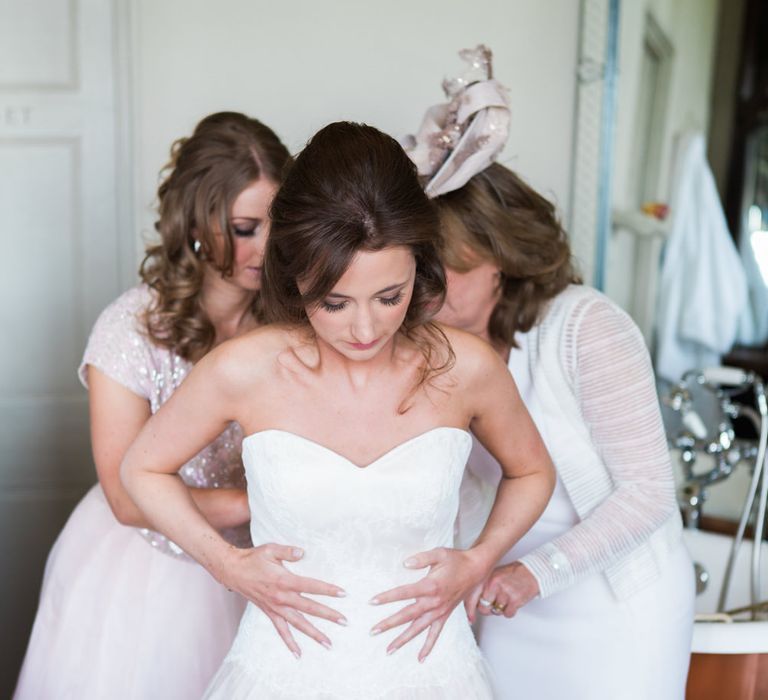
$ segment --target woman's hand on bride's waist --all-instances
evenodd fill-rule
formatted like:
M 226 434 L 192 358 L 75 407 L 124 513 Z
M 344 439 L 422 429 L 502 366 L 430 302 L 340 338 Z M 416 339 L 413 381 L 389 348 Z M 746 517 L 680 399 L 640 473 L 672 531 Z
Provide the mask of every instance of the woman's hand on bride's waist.
M 411 556 L 403 563 L 407 568 L 414 569 L 430 568 L 428 575 L 414 583 L 401 586 L 377 595 L 370 602 L 375 605 L 416 599 L 396 614 L 376 624 L 371 631 L 374 635 L 396 627 L 410 623 L 406 629 L 387 646 L 387 653 L 392 653 L 425 630 L 429 630 L 418 657 L 421 662 L 428 656 L 440 634 L 446 621 L 457 605 L 471 592 L 479 586 L 488 573 L 488 563 L 471 551 L 446 548 L 439 548 Z
M 294 562 L 300 560 L 305 552 L 299 548 L 275 544 L 266 544 L 248 549 L 233 549 L 231 553 L 232 559 L 226 567 L 226 573 L 219 578 L 227 588 L 238 592 L 257 606 L 268 616 L 288 648 L 297 658 L 302 655 L 289 627 L 294 627 L 327 648 L 331 647 L 331 640 L 313 625 L 304 615 L 311 615 L 343 625 L 348 624 L 343 615 L 334 609 L 308 598 L 304 594 L 344 597 L 347 593 L 339 587 L 316 579 L 296 575 L 286 569 L 282 562 Z

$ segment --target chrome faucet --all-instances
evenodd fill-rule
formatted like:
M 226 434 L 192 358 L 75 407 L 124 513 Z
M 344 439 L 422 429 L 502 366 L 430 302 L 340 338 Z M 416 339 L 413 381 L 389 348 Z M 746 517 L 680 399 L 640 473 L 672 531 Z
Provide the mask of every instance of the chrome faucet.
M 736 441 L 731 419 L 739 415 L 738 409 L 734 409 L 730 394 L 717 385 L 713 385 L 709 377 L 710 370 L 700 371 L 694 370 L 686 373 L 678 384 L 674 385 L 667 396 L 663 397 L 663 402 L 682 417 L 683 430 L 669 440 L 672 447 L 680 450 L 680 462 L 683 468 L 684 482 L 678 497 L 683 516 L 684 523 L 687 528 L 699 528 L 703 505 L 707 498 L 708 487 L 725 479 L 731 475 L 735 466 L 742 458 L 744 450 Z M 704 421 L 693 406 L 693 399 L 690 388 L 694 383 L 712 390 L 717 397 L 724 419 L 717 422 L 714 433 L 710 434 Z M 709 455 L 713 461 L 712 467 L 703 471 L 696 470 L 698 453 Z
M 752 477 L 727 565 L 718 605 L 719 612 L 724 610 L 737 555 L 749 522 L 753 519 L 754 533 L 751 567 L 751 596 L 753 607 L 760 599 L 760 564 L 768 498 L 768 471 L 765 466 L 768 443 L 768 401 L 764 384 L 756 374 L 729 366 L 687 371 L 664 399 L 664 403 L 681 415 L 683 430 L 669 442 L 679 450 L 685 479 L 680 495 L 680 503 L 686 527 L 696 528 L 700 525 L 702 510 L 707 494 L 707 487 L 728 477 L 741 461 L 751 466 Z M 697 384 L 713 393 L 719 404 L 722 418 L 718 421 L 712 434 L 694 408 L 690 388 Z M 732 420 L 744 416 L 753 424 L 759 436 L 757 441 L 736 439 Z M 712 467 L 702 472 L 695 470 L 698 453 L 710 455 L 714 462 Z M 750 406 L 734 401 L 734 396 L 749 389 L 754 392 L 754 404 Z

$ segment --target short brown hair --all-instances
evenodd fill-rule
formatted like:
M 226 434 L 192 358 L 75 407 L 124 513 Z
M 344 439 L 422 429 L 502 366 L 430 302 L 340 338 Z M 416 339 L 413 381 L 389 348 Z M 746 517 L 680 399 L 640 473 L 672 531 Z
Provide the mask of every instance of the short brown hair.
M 460 272 L 470 270 L 477 261 L 486 261 L 498 266 L 501 272 L 501 296 L 489 320 L 489 334 L 492 341 L 516 348 L 516 332 L 527 332 L 537 321 L 545 304 L 569 285 L 581 282 L 574 266 L 566 234 L 556 216 L 554 206 L 510 170 L 499 164 L 495 163 L 470 179 L 462 188 L 435 199 L 440 218 L 443 241 L 443 261 L 445 265 Z

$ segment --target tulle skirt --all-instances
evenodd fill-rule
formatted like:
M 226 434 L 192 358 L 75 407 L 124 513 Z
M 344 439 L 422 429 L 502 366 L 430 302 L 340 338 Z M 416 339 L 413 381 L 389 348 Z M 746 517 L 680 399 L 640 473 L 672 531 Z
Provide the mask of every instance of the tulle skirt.
M 405 628 L 389 631 L 372 638 L 367 630 L 382 617 L 382 607 L 373 608 L 366 602 L 357 607 L 356 614 L 349 614 L 350 627 L 332 629 L 331 624 L 316 618 L 312 620 L 333 639 L 333 650 L 327 650 L 299 633 L 293 633 L 302 650 L 301 659 L 295 659 L 276 634 L 271 623 L 259 609 L 249 606 L 242 620 L 239 634 L 228 655 L 204 696 L 205 700 L 491 700 L 492 692 L 486 664 L 474 640 L 462 605 L 449 618 L 432 652 L 422 664 L 417 661 L 417 654 L 427 633 L 422 634 L 391 655 L 386 655 L 386 645 Z M 388 615 L 403 604 L 395 603 L 383 614 Z M 365 606 L 372 617 L 366 620 Z
M 198 700 L 223 660 L 235 636 L 245 603 L 241 597 L 224 589 L 198 564 L 156 550 L 134 529 L 117 523 L 98 484 L 79 503 L 52 549 L 47 562 L 37 615 L 14 697 L 18 700 Z

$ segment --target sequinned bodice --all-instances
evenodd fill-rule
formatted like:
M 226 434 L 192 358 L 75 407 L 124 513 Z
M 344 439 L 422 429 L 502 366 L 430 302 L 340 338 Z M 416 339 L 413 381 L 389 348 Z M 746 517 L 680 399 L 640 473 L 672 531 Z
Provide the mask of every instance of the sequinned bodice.
M 78 373 L 83 384 L 87 387 L 87 366 L 92 366 L 148 401 L 153 415 L 180 385 L 192 368 L 192 364 L 168 349 L 155 346 L 144 333 L 142 316 L 152 301 L 152 292 L 144 284 L 126 291 L 102 312 L 91 333 Z M 231 423 L 222 434 L 181 468 L 180 476 L 187 485 L 199 488 L 246 487 L 241 455 L 242 431 L 238 423 Z M 162 535 L 147 529 L 139 529 L 140 533 L 155 547 L 169 554 L 185 557 L 181 549 Z M 223 533 L 233 544 L 246 545 L 249 539 L 246 528 L 237 528 Z

